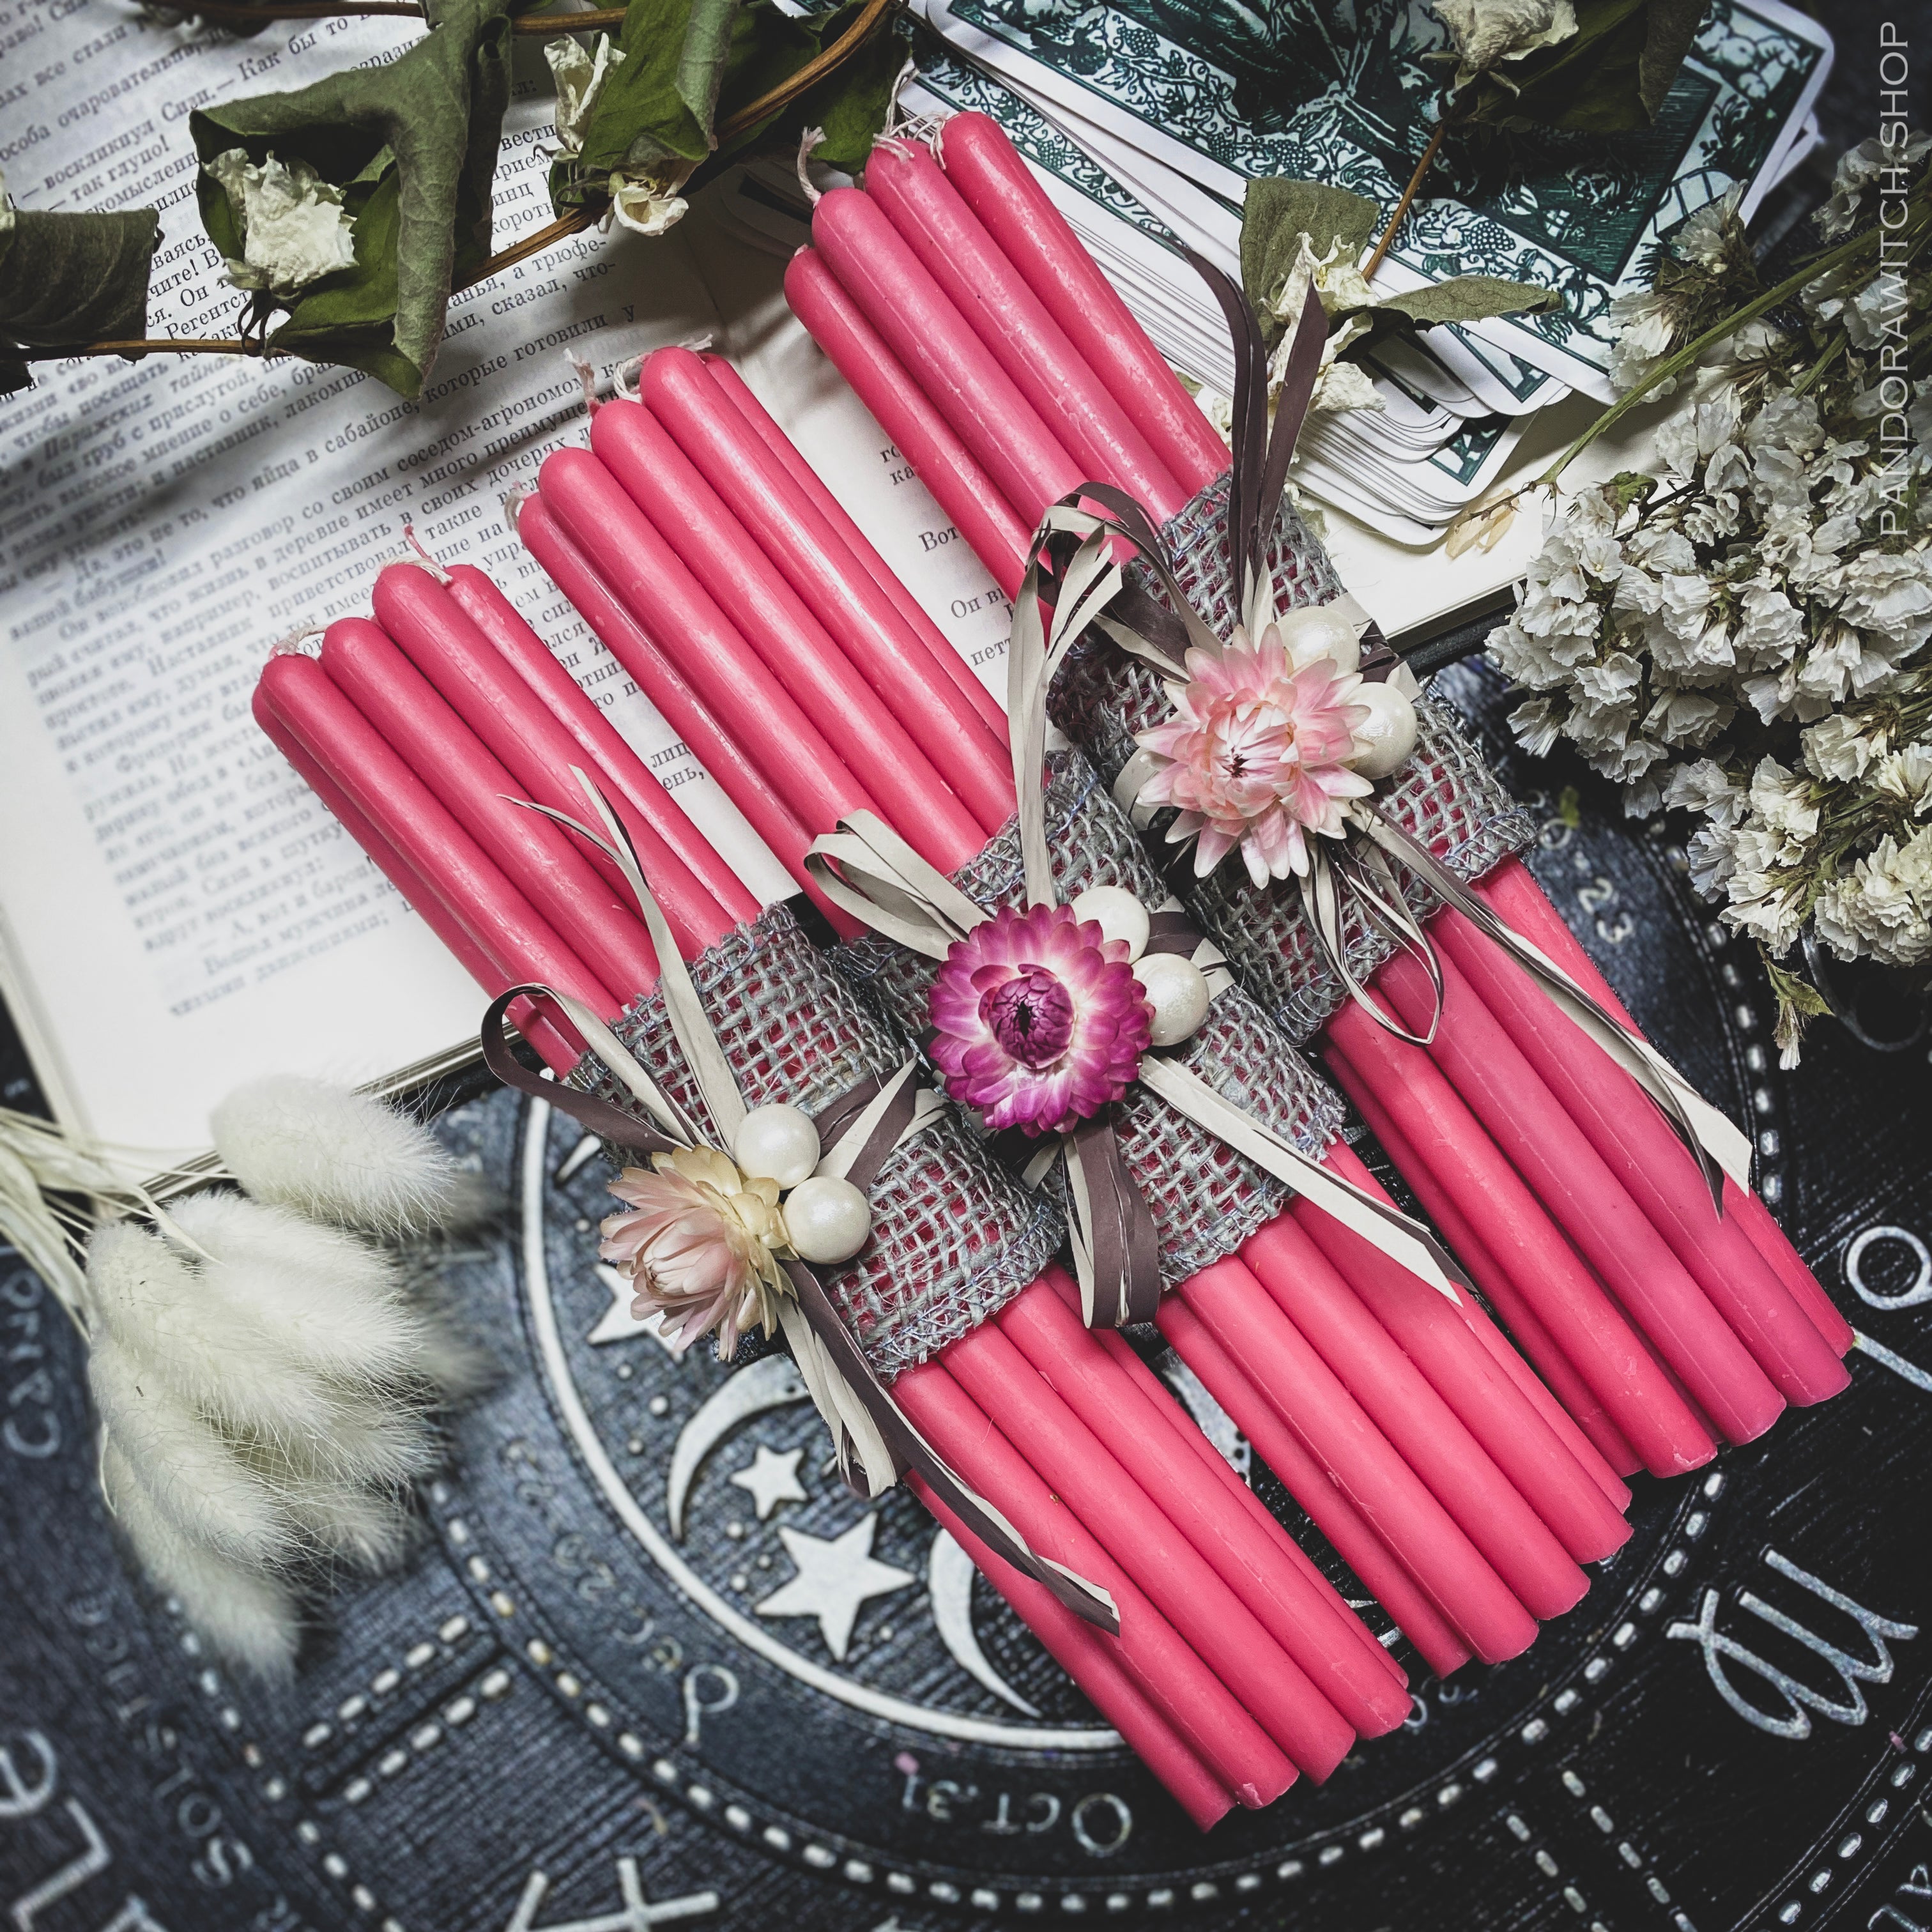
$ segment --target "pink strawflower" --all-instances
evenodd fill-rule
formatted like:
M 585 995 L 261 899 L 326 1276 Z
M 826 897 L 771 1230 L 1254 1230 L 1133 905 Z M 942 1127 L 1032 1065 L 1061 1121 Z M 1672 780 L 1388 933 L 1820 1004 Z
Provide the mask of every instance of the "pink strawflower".
M 602 1223 L 601 1258 L 631 1277 L 638 1288 L 632 1311 L 638 1320 L 659 1314 L 665 1339 L 680 1351 L 715 1328 L 721 1357 L 731 1358 L 742 1334 L 758 1324 L 770 1335 L 777 1329 L 776 1298 L 785 1286 L 776 1253 L 784 1239 L 776 1182 L 743 1176 L 730 1158 L 714 1148 L 700 1148 L 653 1155 L 653 1168 L 626 1168 L 609 1187 L 632 1211 L 612 1215 Z
M 1321 657 L 1295 669 L 1274 625 L 1252 648 L 1240 628 L 1219 658 L 1197 647 L 1186 654 L 1186 684 L 1171 686 L 1176 710 L 1173 720 L 1137 734 L 1137 743 L 1164 761 L 1139 790 L 1140 803 L 1174 805 L 1180 809 L 1167 836 L 1171 843 L 1197 836 L 1195 875 L 1204 878 L 1237 845 L 1254 884 L 1309 871 L 1306 833 L 1342 836 L 1344 802 L 1369 794 L 1372 784 L 1348 765 L 1358 751 L 1354 730 L 1369 719 L 1368 709 L 1350 701 L 1362 680 Z
M 1024 912 L 1004 908 L 952 946 L 930 993 L 929 1015 L 936 1034 L 930 1052 L 952 1097 L 980 1112 L 993 1131 L 1016 1126 L 1030 1136 L 1065 1131 L 1124 1094 L 1149 1044 L 1152 1015 L 1123 942 L 1106 939 L 1097 922 L 1079 921 L 1067 908 L 1038 906 Z

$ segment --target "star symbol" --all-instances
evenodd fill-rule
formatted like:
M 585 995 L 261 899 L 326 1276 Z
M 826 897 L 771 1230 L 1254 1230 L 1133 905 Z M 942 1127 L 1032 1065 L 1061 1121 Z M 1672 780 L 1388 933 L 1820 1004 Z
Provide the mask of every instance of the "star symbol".
M 757 1448 L 753 1463 L 731 1474 L 728 1480 L 752 1496 L 757 1518 L 762 1522 L 769 1517 L 777 1504 L 785 1501 L 806 1501 L 806 1493 L 798 1480 L 797 1468 L 804 1450 L 796 1448 L 780 1454 L 760 1443 Z
M 586 1338 L 590 1345 L 598 1346 L 648 1334 L 676 1360 L 680 1354 L 663 1333 L 661 1316 L 654 1312 L 640 1319 L 632 1312 L 637 1290 L 631 1279 L 608 1264 L 598 1264 L 594 1273 L 612 1298 L 609 1306 Z
M 784 1527 L 778 1533 L 798 1573 L 755 1607 L 758 1616 L 767 1617 L 816 1616 L 824 1640 L 836 1661 L 844 1661 L 860 1606 L 868 1599 L 898 1590 L 916 1580 L 910 1574 L 873 1558 L 870 1553 L 877 1523 L 876 1513 L 868 1512 L 843 1534 L 830 1540 Z

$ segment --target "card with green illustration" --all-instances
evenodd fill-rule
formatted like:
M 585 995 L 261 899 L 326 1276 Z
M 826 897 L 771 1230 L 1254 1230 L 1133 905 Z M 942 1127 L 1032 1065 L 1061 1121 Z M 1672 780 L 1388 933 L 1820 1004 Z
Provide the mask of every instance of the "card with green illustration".
M 1248 179 L 1276 173 L 1330 182 L 1392 206 L 1428 138 L 1441 91 L 1445 30 L 1424 0 L 922 0 L 927 21 L 949 43 L 1046 112 L 1064 111 L 1238 209 Z M 1778 0 L 1714 0 L 1691 52 L 1653 127 L 1616 137 L 1533 132 L 1447 149 L 1383 270 L 1394 286 L 1413 287 L 1460 274 L 1483 273 L 1558 289 L 1564 306 L 1546 316 L 1482 324 L 1456 374 L 1493 406 L 1496 386 L 1533 394 L 1536 371 L 1606 398 L 1610 301 L 1646 280 L 1658 250 L 1687 216 L 1732 186 L 1765 187 L 1822 86 L 1832 55 L 1827 34 Z M 1470 378 L 1493 348 L 1528 366 L 1522 382 L 1492 367 L 1487 386 Z

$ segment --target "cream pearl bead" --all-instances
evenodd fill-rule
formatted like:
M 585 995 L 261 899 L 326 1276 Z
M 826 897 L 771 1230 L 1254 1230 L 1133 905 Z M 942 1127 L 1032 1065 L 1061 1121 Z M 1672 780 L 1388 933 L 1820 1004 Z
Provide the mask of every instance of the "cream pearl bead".
M 1192 961 L 1177 952 L 1150 953 L 1137 962 L 1134 969 L 1152 1012 L 1150 1045 L 1157 1048 L 1172 1046 L 1192 1036 L 1204 1022 L 1210 1003 L 1207 976 Z
M 810 1118 L 796 1107 L 775 1102 L 748 1110 L 734 1138 L 733 1156 L 741 1172 L 748 1177 L 770 1178 L 782 1190 L 796 1187 L 812 1174 L 821 1156 L 820 1138 Z
M 1131 891 L 1120 886 L 1096 886 L 1080 892 L 1070 903 L 1069 908 L 1078 920 L 1099 924 L 1106 940 L 1123 941 L 1127 946 L 1130 961 L 1138 960 L 1144 950 L 1150 934 L 1149 913 Z
M 1355 631 L 1333 604 L 1298 608 L 1283 614 L 1276 621 L 1281 640 L 1297 670 L 1322 657 L 1331 659 L 1342 674 L 1358 670 L 1360 650 Z
M 1368 718 L 1354 728 L 1358 753 L 1352 761 L 1353 769 L 1362 776 L 1373 780 L 1390 776 L 1409 758 L 1416 742 L 1418 722 L 1414 705 L 1402 692 L 1387 682 L 1364 683 L 1352 694 L 1351 702 L 1368 710 Z
M 865 1245 L 872 1227 L 872 1210 L 865 1195 L 848 1180 L 830 1176 L 814 1176 L 792 1189 L 784 1202 L 783 1215 L 788 1244 L 801 1259 L 815 1264 L 832 1264 L 849 1260 Z

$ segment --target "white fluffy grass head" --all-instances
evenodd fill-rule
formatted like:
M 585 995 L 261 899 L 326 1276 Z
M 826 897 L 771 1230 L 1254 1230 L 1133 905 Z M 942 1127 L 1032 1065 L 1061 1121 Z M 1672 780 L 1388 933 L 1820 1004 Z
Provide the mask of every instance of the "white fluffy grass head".
M 328 1082 L 293 1074 L 264 1077 L 237 1089 L 218 1105 L 210 1118 L 212 1133 L 222 1160 L 250 1196 L 319 1220 L 399 1235 L 457 1226 L 478 1217 L 488 1208 L 484 1191 L 427 1130 L 380 1101 Z
M 278 1576 L 227 1558 L 182 1532 L 144 1484 L 131 1461 L 110 1436 L 102 1448 L 101 1475 L 107 1504 L 145 1570 L 157 1586 L 176 1598 L 185 1618 L 223 1657 L 272 1681 L 290 1676 L 300 1639 L 295 1594 Z

